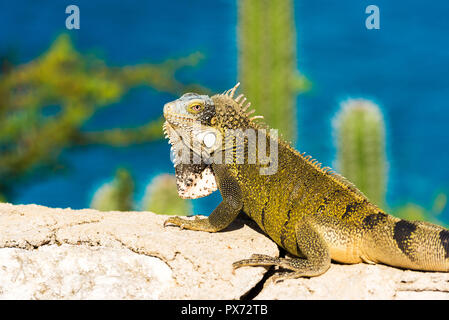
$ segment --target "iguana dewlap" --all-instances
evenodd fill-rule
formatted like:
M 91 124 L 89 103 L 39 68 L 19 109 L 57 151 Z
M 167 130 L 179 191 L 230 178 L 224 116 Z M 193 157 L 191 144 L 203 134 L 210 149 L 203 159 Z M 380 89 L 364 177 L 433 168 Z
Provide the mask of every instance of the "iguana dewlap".
M 314 276 L 322 274 L 329 268 L 331 259 L 342 263 L 381 263 L 402 268 L 432 271 L 449 271 L 449 231 L 439 226 L 425 222 L 402 220 L 387 214 L 373 204 L 352 184 L 328 168 L 323 168 L 314 160 L 298 152 L 273 134 L 251 116 L 242 94 L 234 98 L 237 84 L 232 90 L 211 97 L 190 92 L 164 106 L 165 123 L 164 128 L 175 154 L 175 168 L 179 195 L 184 198 L 196 198 L 206 196 L 219 188 L 223 200 L 208 218 L 191 220 L 175 217 L 170 218 L 165 222 L 187 229 L 211 232 L 222 230 L 232 222 L 242 209 L 270 238 L 296 258 L 289 259 L 258 255 L 234 263 L 233 267 L 276 265 L 293 271 L 287 277 Z M 254 152 L 258 153 L 261 147 L 260 140 L 267 148 L 277 145 L 275 157 L 271 157 L 270 163 L 254 160 Z M 249 131 L 257 133 L 257 145 L 249 146 Z M 276 171 L 263 175 L 261 170 L 270 166 Z M 229 138 L 237 135 L 240 145 Z

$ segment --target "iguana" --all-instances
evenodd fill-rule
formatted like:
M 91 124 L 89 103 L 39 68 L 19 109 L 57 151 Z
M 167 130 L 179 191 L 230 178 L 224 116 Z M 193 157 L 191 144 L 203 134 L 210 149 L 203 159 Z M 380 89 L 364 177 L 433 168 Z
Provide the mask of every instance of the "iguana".
M 243 95 L 234 97 L 238 84 L 234 88 L 211 97 L 188 92 L 178 99 L 164 105 L 164 130 L 175 154 L 174 162 L 179 196 L 186 198 L 195 198 L 208 195 L 218 188 L 223 200 L 207 218 L 186 219 L 176 216 L 168 218 L 164 225 L 174 225 L 185 229 L 214 232 L 224 229 L 235 219 L 242 209 L 269 237 L 290 254 L 291 258 L 274 257 L 258 254 L 232 264 L 234 268 L 245 266 L 276 266 L 293 271 L 278 275 L 276 281 L 286 278 L 311 277 L 320 275 L 327 271 L 332 260 L 342 263 L 381 263 L 401 268 L 431 271 L 449 271 L 449 231 L 442 227 L 427 222 L 402 220 L 386 213 L 368 200 L 353 184 L 327 167 L 323 168 L 318 162 L 292 148 L 289 144 L 271 134 L 267 127 L 248 112 L 249 105 Z M 252 155 L 249 136 L 240 137 L 243 143 L 245 164 L 239 161 L 237 142 L 229 145 L 228 132 L 240 134 L 253 129 L 266 145 L 278 144 L 278 152 L 272 163 L 277 170 L 272 174 L 261 174 L 261 169 L 269 164 L 260 162 L 258 157 L 256 163 L 248 163 Z M 226 154 L 227 150 L 231 156 L 225 156 L 226 161 L 217 161 L 216 154 Z M 188 157 L 180 158 L 183 148 L 191 151 Z M 191 161 L 196 157 L 196 163 Z

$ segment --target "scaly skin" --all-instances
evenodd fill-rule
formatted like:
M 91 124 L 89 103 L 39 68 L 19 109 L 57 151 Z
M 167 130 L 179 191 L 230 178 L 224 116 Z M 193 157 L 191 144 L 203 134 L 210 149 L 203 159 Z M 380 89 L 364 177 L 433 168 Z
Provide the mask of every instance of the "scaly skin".
M 223 200 L 208 218 L 191 220 L 172 216 L 165 223 L 193 230 L 215 232 L 224 229 L 233 221 L 241 210 L 254 220 L 267 235 L 280 246 L 298 258 L 287 259 L 258 255 L 234 263 L 233 267 L 276 265 L 294 271 L 278 278 L 309 276 L 318 276 L 328 269 L 332 260 L 344 263 L 381 263 L 402 268 L 432 271 L 449 271 L 449 231 L 439 226 L 425 222 L 402 220 L 387 214 L 373 204 L 347 180 L 293 149 L 286 143 L 278 139 L 278 158 L 274 161 L 278 171 L 270 175 L 263 175 L 260 170 L 262 166 L 259 162 L 248 164 L 249 148 L 244 151 L 245 163 L 236 161 L 235 152 L 237 146 L 233 145 L 234 158 L 222 164 L 211 161 L 214 155 L 225 149 L 225 139 L 207 147 L 204 132 L 212 130 L 223 136 L 231 129 L 260 129 L 264 127 L 247 114 L 242 95 L 233 98 L 237 86 L 222 94 L 211 97 L 188 94 L 164 106 L 165 123 L 164 128 L 173 146 L 178 142 L 175 153 L 183 146 L 194 153 L 204 155 L 200 165 L 182 164 L 179 159 L 174 160 L 180 196 L 193 198 L 207 195 L 219 187 Z M 275 139 L 268 133 L 261 138 L 266 140 L 267 145 Z M 192 122 L 201 123 L 200 129 L 192 129 Z

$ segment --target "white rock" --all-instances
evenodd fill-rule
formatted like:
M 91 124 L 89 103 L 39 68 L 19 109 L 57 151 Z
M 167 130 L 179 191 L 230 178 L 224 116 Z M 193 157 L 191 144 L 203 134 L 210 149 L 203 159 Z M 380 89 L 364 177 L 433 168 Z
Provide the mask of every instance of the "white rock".
M 89 209 L 81 210 L 55 209 L 34 205 L 20 205 L 0 204 L 0 298 L 29 299 L 223 299 L 239 299 L 262 279 L 266 269 L 262 267 L 240 269 L 233 272 L 232 262 L 249 256 L 254 253 L 278 255 L 277 246 L 269 239 L 238 221 L 222 232 L 212 233 L 181 230 L 176 227 L 162 227 L 167 216 L 144 212 L 101 212 Z
M 238 220 L 222 232 L 212 233 L 184 230 L 174 227 L 163 227 L 163 223 L 167 217 L 147 212 L 101 212 L 89 209 L 81 210 L 55 209 L 34 205 L 22 205 L 0 204 L 0 299 L 239 299 L 252 289 L 261 281 L 266 269 L 262 267 L 243 267 L 233 271 L 232 262 L 249 257 L 255 253 L 277 256 L 278 252 L 277 246 L 266 236 Z M 312 278 L 291 279 L 275 284 L 269 278 L 261 290 L 253 290 L 251 295 L 258 299 L 449 299 L 449 273 L 422 272 L 403 270 L 381 265 L 347 265 L 333 264 L 324 275 Z
M 142 299 L 157 299 L 162 292 L 174 284 L 171 269 L 160 259 L 137 254 L 125 248 L 92 247 L 63 244 L 42 246 L 35 250 L 8 248 L 0 249 L 0 294 L 3 299 Z

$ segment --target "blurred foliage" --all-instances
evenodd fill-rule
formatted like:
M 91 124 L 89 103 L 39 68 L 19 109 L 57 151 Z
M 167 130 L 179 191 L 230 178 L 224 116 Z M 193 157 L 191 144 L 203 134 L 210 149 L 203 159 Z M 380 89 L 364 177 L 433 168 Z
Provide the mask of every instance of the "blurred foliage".
M 132 211 L 134 207 L 133 199 L 134 187 L 134 182 L 129 170 L 120 167 L 116 172 L 115 177 L 110 183 L 106 183 L 97 190 L 94 195 L 90 207 L 102 211 Z
M 393 209 L 393 215 L 403 219 L 412 220 L 426 221 L 447 227 L 447 223 L 440 220 L 440 215 L 446 206 L 447 202 L 447 195 L 444 193 L 439 193 L 435 198 L 432 207 L 429 209 L 423 208 L 423 207 L 413 203 L 408 203 Z
M 296 140 L 296 95 L 308 88 L 309 82 L 296 70 L 296 39 L 293 4 L 290 0 L 273 1 L 269 0 L 239 0 L 238 6 L 239 80 L 242 84 L 242 90 L 260 115 L 263 115 L 268 125 L 279 130 L 283 137 L 290 142 Z
M 147 86 L 159 91 L 178 95 L 186 91 L 206 91 L 198 85 L 187 86 L 175 80 L 175 72 L 183 67 L 196 65 L 202 57 L 200 53 L 196 53 L 184 58 L 166 61 L 158 64 L 144 64 L 120 67 L 108 67 L 105 62 L 90 55 L 83 55 L 75 50 L 68 36 L 64 34 L 57 38 L 47 51 L 29 63 L 13 67 L 3 57 L 0 78 L 0 194 L 4 200 L 11 200 L 14 185 L 21 181 L 29 179 L 36 171 L 47 172 L 61 166 L 59 156 L 63 149 L 72 146 L 83 146 L 95 144 L 103 144 L 115 146 L 126 146 L 131 144 L 147 142 L 162 138 L 161 119 L 157 119 L 137 128 L 107 130 L 99 132 L 86 132 L 82 130 L 83 125 L 98 109 L 107 107 L 118 101 L 132 88 L 138 86 Z
M 192 214 L 193 210 L 192 204 L 190 200 L 180 198 L 177 192 L 176 179 L 174 175 L 166 174 L 161 174 L 155 177 L 147 186 L 141 204 L 141 209 L 137 207 L 133 200 L 134 194 L 134 182 L 132 176 L 128 170 L 120 167 L 116 172 L 112 181 L 104 184 L 95 192 L 91 202 L 90 207 L 101 211 L 131 211 L 136 210 L 150 211 L 158 214 L 175 215 L 187 215 Z
M 151 211 L 159 214 L 176 215 L 188 215 L 193 213 L 192 201 L 180 198 L 177 192 L 176 181 L 176 177 L 168 174 L 162 174 L 155 177 L 150 184 L 148 184 L 142 203 L 142 209 L 145 211 Z
M 385 207 L 387 165 L 385 149 L 385 127 L 382 114 L 378 106 L 368 100 L 360 99 L 351 99 L 343 103 L 340 110 L 333 121 L 337 150 L 337 170 L 344 176 L 352 182 L 376 205 L 383 208 Z

